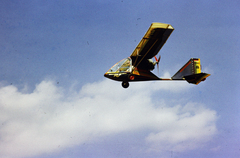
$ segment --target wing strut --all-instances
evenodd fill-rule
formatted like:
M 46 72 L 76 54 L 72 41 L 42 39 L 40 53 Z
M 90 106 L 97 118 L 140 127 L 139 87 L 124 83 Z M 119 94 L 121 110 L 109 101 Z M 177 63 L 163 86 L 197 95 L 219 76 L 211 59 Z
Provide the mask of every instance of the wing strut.
M 150 48 L 144 55 L 141 59 L 137 64 L 135 67 L 137 67 L 148 53 L 151 49 L 156 43 L 158 40 L 159 39 L 157 39 Z M 137 60 L 136 59 L 136 61 L 137 61 Z
M 138 55 L 139 51 L 138 49 L 137 51 L 137 56 L 135 61 L 133 65 L 135 65 L 137 61 L 139 54 Z

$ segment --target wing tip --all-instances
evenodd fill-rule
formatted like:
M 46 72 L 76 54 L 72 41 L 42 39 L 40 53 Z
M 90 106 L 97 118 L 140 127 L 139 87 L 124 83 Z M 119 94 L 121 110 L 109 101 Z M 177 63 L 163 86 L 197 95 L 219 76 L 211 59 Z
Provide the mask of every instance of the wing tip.
M 170 29 L 174 30 L 174 27 L 173 29 L 172 25 L 164 23 L 154 22 L 151 24 L 152 29 L 153 28 L 159 28 Z

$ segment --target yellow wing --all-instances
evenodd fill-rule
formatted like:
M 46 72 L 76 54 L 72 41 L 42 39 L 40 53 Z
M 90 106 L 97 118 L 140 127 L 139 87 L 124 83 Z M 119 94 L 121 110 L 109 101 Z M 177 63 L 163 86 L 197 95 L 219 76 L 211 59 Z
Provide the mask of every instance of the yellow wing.
M 133 52 L 130 57 L 132 58 L 133 62 L 132 62 L 134 67 L 140 66 L 139 65 L 140 63 L 145 60 L 150 59 L 156 55 L 157 55 L 159 51 L 165 43 L 170 35 L 174 29 L 170 24 L 158 23 L 152 23 L 150 27 L 142 39 Z

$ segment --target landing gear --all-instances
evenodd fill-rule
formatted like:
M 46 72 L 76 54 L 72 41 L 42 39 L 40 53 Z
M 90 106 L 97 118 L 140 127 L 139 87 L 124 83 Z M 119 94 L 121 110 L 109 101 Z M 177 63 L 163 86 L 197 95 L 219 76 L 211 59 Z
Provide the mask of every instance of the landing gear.
M 125 81 L 122 82 L 122 87 L 124 88 L 128 88 L 129 86 L 129 82 Z

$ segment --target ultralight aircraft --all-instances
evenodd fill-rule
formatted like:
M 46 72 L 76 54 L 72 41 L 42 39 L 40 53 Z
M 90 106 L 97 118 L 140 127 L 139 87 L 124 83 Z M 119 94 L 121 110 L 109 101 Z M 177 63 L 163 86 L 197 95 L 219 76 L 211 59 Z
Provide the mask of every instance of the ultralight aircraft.
M 170 24 L 158 23 L 152 23 L 150 27 L 144 36 L 131 55 L 131 56 L 120 61 L 110 68 L 104 75 L 106 77 L 110 79 L 122 82 L 122 87 L 127 88 L 129 87 L 129 82 L 140 81 L 146 81 L 157 80 L 161 81 L 172 80 L 185 80 L 189 83 L 196 84 L 196 85 L 205 80 L 211 74 L 203 73 L 201 71 L 200 58 L 192 58 L 174 75 L 170 78 L 160 78 L 151 72 L 155 67 L 155 65 L 159 65 L 160 60 L 161 56 L 160 55 L 158 59 L 156 56 L 162 47 L 163 46 L 174 29 Z M 155 62 L 151 59 L 154 57 L 155 58 Z

